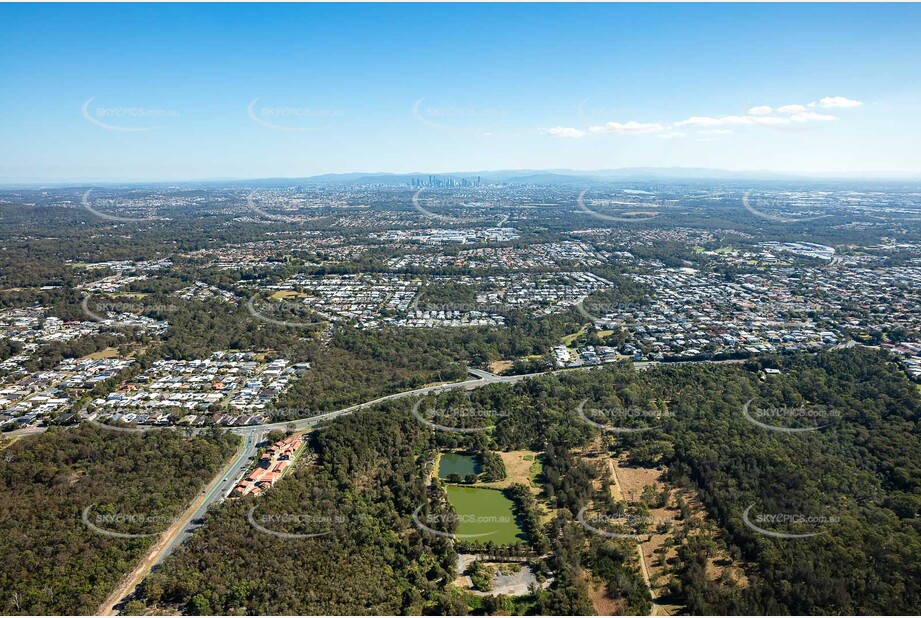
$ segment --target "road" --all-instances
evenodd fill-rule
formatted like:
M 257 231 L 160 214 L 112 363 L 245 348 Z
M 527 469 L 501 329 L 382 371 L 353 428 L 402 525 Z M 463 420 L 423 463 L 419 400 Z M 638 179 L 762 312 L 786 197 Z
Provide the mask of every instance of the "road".
M 338 410 L 299 420 L 266 424 L 259 426 L 265 429 L 284 429 L 293 425 L 296 431 L 303 431 L 323 422 L 369 407 L 388 401 L 409 397 L 424 396 L 452 390 L 464 389 L 471 390 L 495 383 L 513 383 L 532 377 L 549 374 L 547 372 L 527 374 L 512 376 L 498 376 L 482 370 L 472 368 L 468 368 L 468 372 L 476 378 L 464 381 L 442 384 L 415 389 L 385 396 Z
M 240 479 L 249 471 L 252 461 L 265 434 L 274 429 L 289 429 L 293 424 L 295 431 L 307 431 L 319 423 L 331 420 L 383 402 L 409 397 L 422 396 L 458 389 L 470 390 L 495 383 L 514 383 L 528 378 L 547 374 L 537 373 L 514 376 L 498 376 L 482 370 L 468 368 L 469 373 L 475 378 L 459 382 L 429 386 L 393 394 L 306 419 L 253 426 L 227 428 L 232 432 L 244 437 L 244 446 L 236 459 L 209 484 L 204 497 L 198 496 L 193 504 L 182 517 L 180 521 L 173 524 L 140 562 L 138 566 L 125 578 L 99 612 L 102 616 L 111 614 L 117 604 L 133 593 L 136 587 L 152 569 L 163 562 L 172 552 L 189 538 L 201 524 L 197 523 L 214 503 L 226 498 Z M 131 430 L 145 431 L 148 427 Z
M 286 430 L 292 427 L 298 432 L 307 431 L 318 424 L 388 401 L 411 397 L 424 396 L 458 389 L 471 390 L 496 383 L 514 383 L 531 378 L 573 371 L 593 369 L 602 366 L 582 366 L 551 371 L 509 376 L 499 376 L 483 370 L 468 368 L 468 372 L 475 378 L 463 381 L 429 386 L 384 396 L 345 408 L 304 419 L 253 426 L 227 428 L 232 432 L 242 436 L 244 440 L 243 448 L 235 459 L 206 488 L 204 497 L 199 495 L 182 517 L 168 529 L 142 559 L 134 570 L 126 576 L 99 611 L 103 616 L 112 614 L 116 605 L 133 593 L 136 587 L 152 569 L 163 562 L 172 552 L 189 538 L 200 525 L 199 521 L 213 504 L 227 497 L 240 479 L 244 477 L 252 465 L 252 461 L 265 434 L 274 429 Z M 164 428 L 147 426 L 127 431 L 143 431 Z M 125 427 L 116 429 L 125 432 Z M 28 433 L 41 433 L 37 430 Z
M 243 436 L 244 444 L 238 455 L 208 486 L 203 497 L 199 495 L 180 520 L 174 523 L 123 580 L 97 613 L 101 615 L 112 615 L 117 605 L 132 594 L 148 573 L 164 561 L 172 552 L 189 538 L 201 524 L 200 520 L 215 502 L 220 502 L 228 496 L 238 482 L 249 470 L 265 434 L 274 429 L 287 429 L 293 424 L 297 431 L 305 431 L 319 423 L 339 417 L 385 401 L 413 396 L 421 396 L 461 388 L 471 389 L 498 382 L 516 381 L 525 377 L 516 375 L 513 379 L 493 375 L 483 371 L 471 369 L 471 373 L 476 379 L 421 388 L 390 395 L 307 419 L 295 421 L 253 426 L 229 428 L 230 432 Z
M 31 427 L 24 429 L 16 430 L 2 434 L 2 435 L 14 437 L 18 437 L 43 433 L 46 429 L 46 427 Z
M 141 558 L 135 568 L 122 579 L 112 593 L 98 610 L 96 615 L 114 615 L 116 606 L 131 595 L 148 574 L 157 566 L 177 547 L 187 540 L 201 524 L 199 521 L 215 501 L 223 500 L 232 490 L 236 480 L 246 473 L 250 466 L 265 432 L 261 427 L 244 428 L 243 442 L 238 451 L 237 455 L 229 465 L 225 466 L 201 493 L 194 499 L 189 507 L 160 537 Z
M 187 540 L 200 525 L 197 521 L 204 516 L 210 506 L 216 502 L 221 501 L 229 495 L 239 480 L 244 477 L 252 465 L 260 444 L 266 431 L 263 425 L 252 427 L 240 428 L 235 433 L 242 434 L 244 443 L 242 451 L 229 467 L 225 468 L 218 482 L 213 481 L 206 490 L 206 496 L 200 503 L 199 507 L 185 517 L 180 533 L 175 535 L 168 544 L 164 546 L 158 557 L 154 562 L 154 566 L 159 564 L 177 547 Z

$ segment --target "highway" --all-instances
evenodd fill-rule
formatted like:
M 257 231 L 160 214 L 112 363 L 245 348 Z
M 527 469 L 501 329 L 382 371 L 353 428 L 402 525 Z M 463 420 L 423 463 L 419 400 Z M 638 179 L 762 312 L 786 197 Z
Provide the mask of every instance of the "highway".
M 421 388 L 390 395 L 310 418 L 293 421 L 253 426 L 229 428 L 230 432 L 243 436 L 244 443 L 238 455 L 203 491 L 205 496 L 198 495 L 179 521 L 175 522 L 150 549 L 131 572 L 126 575 L 113 593 L 98 611 L 98 615 L 112 615 L 117 605 L 130 596 L 151 570 L 163 562 L 172 552 L 189 538 L 201 524 L 200 520 L 215 502 L 220 502 L 228 496 L 240 479 L 244 477 L 252 465 L 260 444 L 268 432 L 274 429 L 287 429 L 293 424 L 297 431 L 306 431 L 321 422 L 336 418 L 388 400 L 414 396 L 421 396 L 460 388 L 471 389 L 498 382 L 516 381 L 526 376 L 514 376 L 515 380 L 494 375 L 484 371 L 469 369 L 476 379 Z M 120 431 L 147 431 L 158 427 L 142 428 L 111 428 Z
M 392 394 L 334 411 L 303 419 L 252 426 L 227 428 L 232 432 L 243 437 L 244 442 L 241 450 L 234 460 L 220 472 L 219 476 L 212 480 L 203 492 L 197 496 L 180 520 L 174 523 L 144 556 L 133 571 L 125 577 L 107 601 L 99 610 L 100 615 L 111 615 L 116 605 L 132 594 L 135 588 L 153 568 L 162 563 L 172 552 L 189 538 L 201 524 L 200 520 L 214 503 L 224 500 L 253 465 L 253 460 L 265 435 L 273 429 L 286 430 L 292 427 L 298 432 L 309 431 L 318 424 L 388 401 L 411 397 L 425 396 L 458 389 L 471 390 L 498 383 L 514 383 L 531 378 L 574 371 L 594 369 L 603 366 L 582 366 L 551 371 L 509 376 L 499 376 L 483 370 L 468 368 L 468 372 L 474 378 L 463 381 L 434 385 Z M 170 428 L 145 426 L 134 428 L 106 427 L 116 431 L 144 431 Z M 40 433 L 43 427 L 27 433 Z M 26 433 L 18 430 L 13 435 Z M 92 423 L 106 428 L 102 423 Z
M 187 540 L 201 524 L 200 520 L 215 501 L 222 500 L 232 491 L 236 480 L 245 474 L 252 463 L 265 432 L 262 427 L 245 428 L 242 433 L 243 441 L 238 450 L 238 454 L 229 465 L 223 467 L 221 471 L 193 501 L 181 517 L 172 523 L 142 557 L 134 568 L 123 577 L 115 589 L 97 611 L 97 615 L 113 615 L 117 605 L 130 596 L 147 575 L 157 566 L 177 547 Z
M 206 496 L 194 512 L 187 516 L 182 526 L 181 532 L 175 535 L 163 549 L 155 561 L 154 565 L 160 564 L 173 550 L 187 540 L 200 525 L 199 521 L 214 502 L 221 501 L 229 495 L 238 481 L 244 477 L 252 465 L 258 451 L 258 447 L 267 431 L 263 426 L 242 428 L 234 433 L 243 434 L 244 444 L 242 451 L 229 467 L 224 469 L 219 481 L 214 482 L 206 488 Z
M 498 376 L 482 370 L 472 368 L 468 368 L 468 372 L 476 378 L 474 379 L 419 388 L 389 395 L 334 411 L 303 419 L 260 425 L 265 429 L 284 429 L 293 425 L 297 431 L 303 431 L 323 422 L 369 407 L 388 401 L 409 397 L 424 396 L 457 389 L 471 390 L 495 383 L 511 383 L 520 381 L 527 378 L 543 375 L 548 375 L 553 372 L 536 373 L 511 376 Z M 232 431 L 239 429 L 235 427 Z

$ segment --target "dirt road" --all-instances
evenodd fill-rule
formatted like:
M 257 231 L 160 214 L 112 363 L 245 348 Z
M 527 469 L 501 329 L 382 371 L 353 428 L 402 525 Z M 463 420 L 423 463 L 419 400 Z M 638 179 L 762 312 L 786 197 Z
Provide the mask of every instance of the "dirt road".
M 240 446 L 232 459 L 212 480 L 206 488 L 201 491 L 180 518 L 175 521 L 157 540 L 148 550 L 133 570 L 129 572 L 97 611 L 95 615 L 106 616 L 116 615 L 115 606 L 131 594 L 160 560 L 164 552 L 172 546 L 175 540 L 187 527 L 201 506 L 222 481 L 225 476 L 234 466 L 245 451 L 246 445 L 246 440 L 241 440 Z

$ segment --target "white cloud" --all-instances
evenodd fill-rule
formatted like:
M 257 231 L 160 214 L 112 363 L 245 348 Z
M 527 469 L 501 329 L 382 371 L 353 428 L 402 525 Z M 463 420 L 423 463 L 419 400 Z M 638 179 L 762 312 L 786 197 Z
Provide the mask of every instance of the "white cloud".
M 810 111 L 803 111 L 795 114 L 791 116 L 791 119 L 796 122 L 821 121 L 830 121 L 839 120 L 835 115 L 822 114 Z
M 839 96 L 833 97 L 825 97 L 816 102 L 808 104 L 810 107 L 835 108 L 855 108 L 864 105 L 861 101 L 854 100 Z
M 659 133 L 665 130 L 665 126 L 660 123 L 642 123 L 634 121 L 630 121 L 625 123 L 615 122 L 608 122 L 603 125 L 590 127 L 590 132 L 595 133 L 637 134 Z
M 718 118 L 702 116 L 694 116 L 682 121 L 676 122 L 676 126 L 718 126 L 722 124 L 728 124 L 737 123 L 735 120 L 743 117 L 736 116 L 732 117 L 726 116 Z
M 699 139 L 731 135 L 733 131 L 717 127 L 758 125 L 772 127 L 784 127 L 795 123 L 826 122 L 840 120 L 837 116 L 811 111 L 816 108 L 854 108 L 862 106 L 863 102 L 838 96 L 822 98 L 807 105 L 794 104 L 784 105 L 776 108 L 766 105 L 751 107 L 746 115 L 694 116 L 678 121 L 673 124 L 656 122 L 647 123 L 632 121 L 623 123 L 614 121 L 581 129 L 570 127 L 558 127 L 541 130 L 546 135 L 564 138 L 581 138 L 591 134 L 654 134 L 663 139 L 684 138 L 688 135 L 679 129 L 686 127 L 694 127 L 700 129 L 695 136 Z
M 717 117 L 708 117 L 694 116 L 682 121 L 677 122 L 675 126 L 690 126 L 713 127 L 729 125 L 752 125 L 756 124 L 765 125 L 779 125 L 788 124 L 789 120 L 785 118 L 773 116 L 758 116 L 748 115 L 744 116 L 732 115 Z
M 546 129 L 542 131 L 545 134 L 553 137 L 566 138 L 580 138 L 587 135 L 586 131 L 570 127 L 553 127 L 555 128 Z

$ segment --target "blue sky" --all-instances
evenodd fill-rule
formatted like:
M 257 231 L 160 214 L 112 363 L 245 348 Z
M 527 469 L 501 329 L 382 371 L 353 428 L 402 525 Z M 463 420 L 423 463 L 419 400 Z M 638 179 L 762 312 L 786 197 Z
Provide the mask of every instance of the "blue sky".
M 921 7 L 913 5 L 266 5 L 5 5 L 0 5 L 4 39 L 0 63 L 0 182 L 286 177 L 348 171 L 431 172 L 496 169 L 593 169 L 644 166 L 674 166 L 805 172 L 921 172 Z

